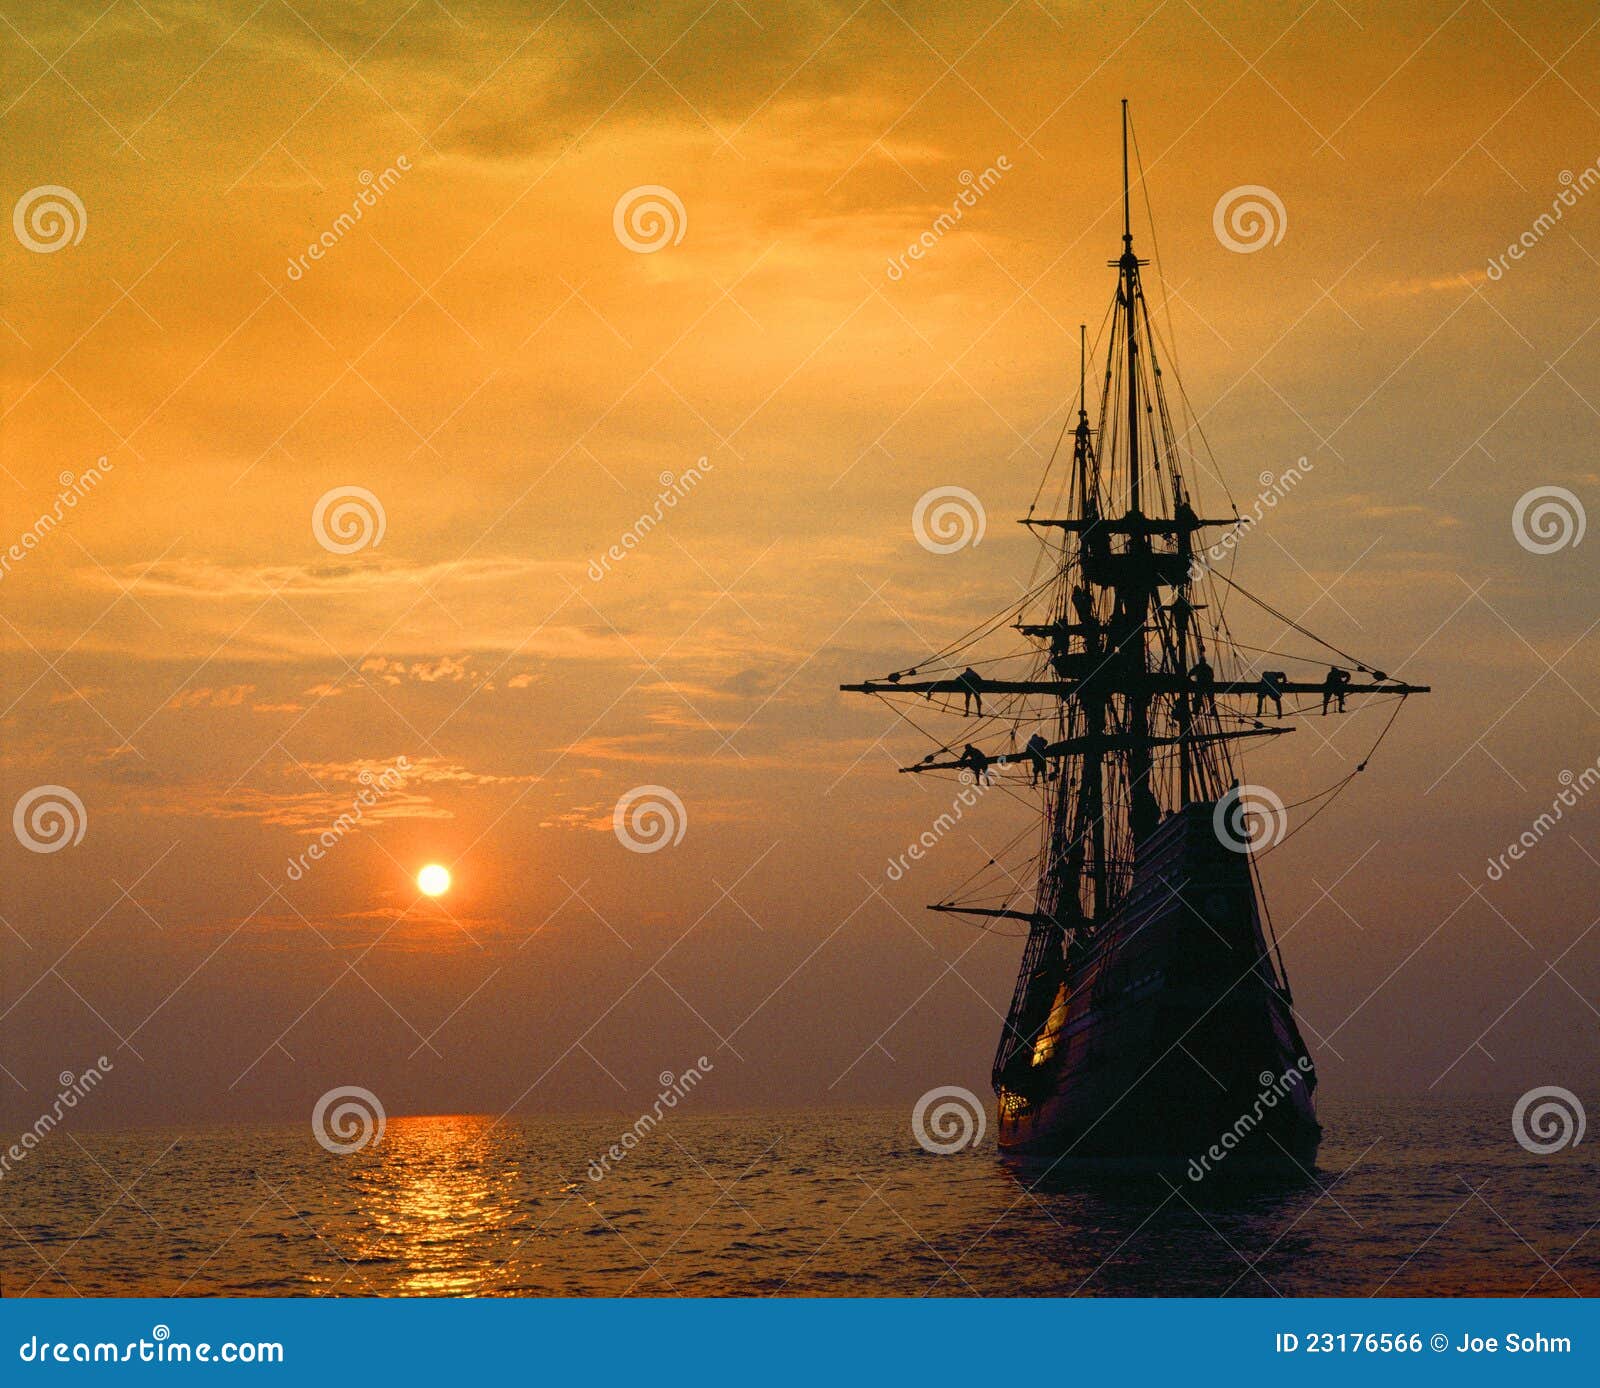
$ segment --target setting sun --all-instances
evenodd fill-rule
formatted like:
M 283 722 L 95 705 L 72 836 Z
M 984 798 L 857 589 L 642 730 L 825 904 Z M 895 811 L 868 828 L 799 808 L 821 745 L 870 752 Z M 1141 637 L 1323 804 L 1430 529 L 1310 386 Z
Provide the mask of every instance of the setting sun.
M 438 864 L 429 864 L 422 868 L 417 877 L 417 885 L 422 892 L 431 897 L 442 896 L 451 887 L 451 875 L 448 869 Z

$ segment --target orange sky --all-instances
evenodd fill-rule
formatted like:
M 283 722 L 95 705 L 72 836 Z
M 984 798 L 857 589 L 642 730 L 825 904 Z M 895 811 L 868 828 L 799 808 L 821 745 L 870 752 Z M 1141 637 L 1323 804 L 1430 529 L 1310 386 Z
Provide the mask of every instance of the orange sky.
M 4 1107 L 31 1114 L 60 1071 L 115 1057 L 97 1118 L 299 1117 L 333 1084 L 368 1086 L 395 1112 L 633 1105 L 663 1071 L 719 1056 L 708 1094 L 727 1106 L 882 1100 L 957 1081 L 982 1090 L 1018 947 L 922 911 L 1021 827 L 1017 804 L 989 805 L 900 883 L 883 869 L 949 803 L 950 788 L 892 774 L 926 745 L 838 682 L 896 667 L 1013 600 L 1035 553 L 1018 527 L 1076 388 L 1076 324 L 1104 314 L 1117 247 L 1117 99 L 1132 104 L 1183 380 L 1236 498 L 1305 456 L 1309 476 L 1242 545 L 1239 577 L 1329 638 L 1439 692 L 1407 710 L 1367 776 L 1263 868 L 1323 1083 L 1349 1091 L 1594 1083 L 1600 804 L 1584 804 L 1500 883 L 1483 870 L 1599 751 L 1593 544 L 1537 555 L 1516 544 L 1510 513 L 1530 487 L 1564 486 L 1594 509 L 1600 385 L 1600 189 L 1579 195 L 1503 275 L 1488 269 L 1600 154 L 1600 34 L 1592 4 L 1338 4 L 674 5 L 200 3 L 8 6 L 3 23 L 5 196 L 67 187 L 83 205 L 82 239 L 46 253 L 4 237 L 2 542 L 18 541 L 102 455 L 99 483 L 0 576 L 3 805 L 41 784 L 68 786 L 87 808 L 83 842 L 45 855 L 4 837 Z M 1255 754 L 1248 771 L 1293 801 L 1350 771 L 1388 714 L 1376 711 Z M 916 498 L 945 484 L 980 496 L 990 524 L 979 547 L 932 555 L 910 533 Z M 613 834 L 613 805 L 636 785 L 669 787 L 688 811 L 680 844 L 631 854 Z M 1241 184 L 1270 187 L 1286 209 L 1282 241 L 1247 255 L 1219 243 L 1212 209 Z M 360 486 L 383 510 L 381 543 L 337 555 L 312 533 L 320 496 Z M 677 243 L 641 254 L 614 231 L 617 200 L 642 185 L 667 187 L 683 208 Z M 297 881 L 284 870 L 380 770 L 408 758 L 405 785 Z M 702 457 L 702 473 L 663 520 L 595 581 L 592 566 Z M 1002 175 L 900 275 L 887 266 L 1002 157 Z M 451 865 L 457 888 L 437 906 L 419 905 L 411 876 L 430 859 Z

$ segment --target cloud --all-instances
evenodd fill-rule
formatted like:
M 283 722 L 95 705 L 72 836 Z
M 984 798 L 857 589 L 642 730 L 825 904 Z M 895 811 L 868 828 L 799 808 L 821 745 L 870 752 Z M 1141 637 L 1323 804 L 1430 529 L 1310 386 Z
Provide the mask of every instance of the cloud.
M 174 710 L 202 708 L 230 708 L 240 706 L 250 694 L 255 691 L 255 686 L 250 684 L 237 684 L 219 687 L 200 687 L 180 691 L 168 702 L 167 707 Z

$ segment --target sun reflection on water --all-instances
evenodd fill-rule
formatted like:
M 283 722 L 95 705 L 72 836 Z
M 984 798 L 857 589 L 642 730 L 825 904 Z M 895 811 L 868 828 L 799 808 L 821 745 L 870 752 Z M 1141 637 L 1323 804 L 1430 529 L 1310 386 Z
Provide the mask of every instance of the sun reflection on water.
M 381 1144 L 361 1154 L 349 1180 L 355 1197 L 340 1246 L 356 1246 L 351 1269 L 384 1266 L 384 1282 L 397 1294 L 430 1296 L 471 1296 L 505 1291 L 508 1261 L 517 1258 L 519 1272 L 539 1265 L 516 1255 L 530 1229 L 526 1206 L 539 1203 L 518 1192 L 523 1179 L 518 1160 L 500 1144 L 494 1119 L 480 1115 L 399 1118 L 391 1121 Z

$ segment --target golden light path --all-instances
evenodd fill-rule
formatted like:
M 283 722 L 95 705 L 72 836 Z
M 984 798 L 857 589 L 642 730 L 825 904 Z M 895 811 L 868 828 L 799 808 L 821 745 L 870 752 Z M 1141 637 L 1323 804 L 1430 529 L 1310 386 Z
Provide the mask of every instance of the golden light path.
M 451 885 L 451 875 L 448 869 L 438 864 L 428 864 L 421 869 L 417 877 L 417 885 L 424 894 L 431 897 L 438 897 L 448 891 Z

